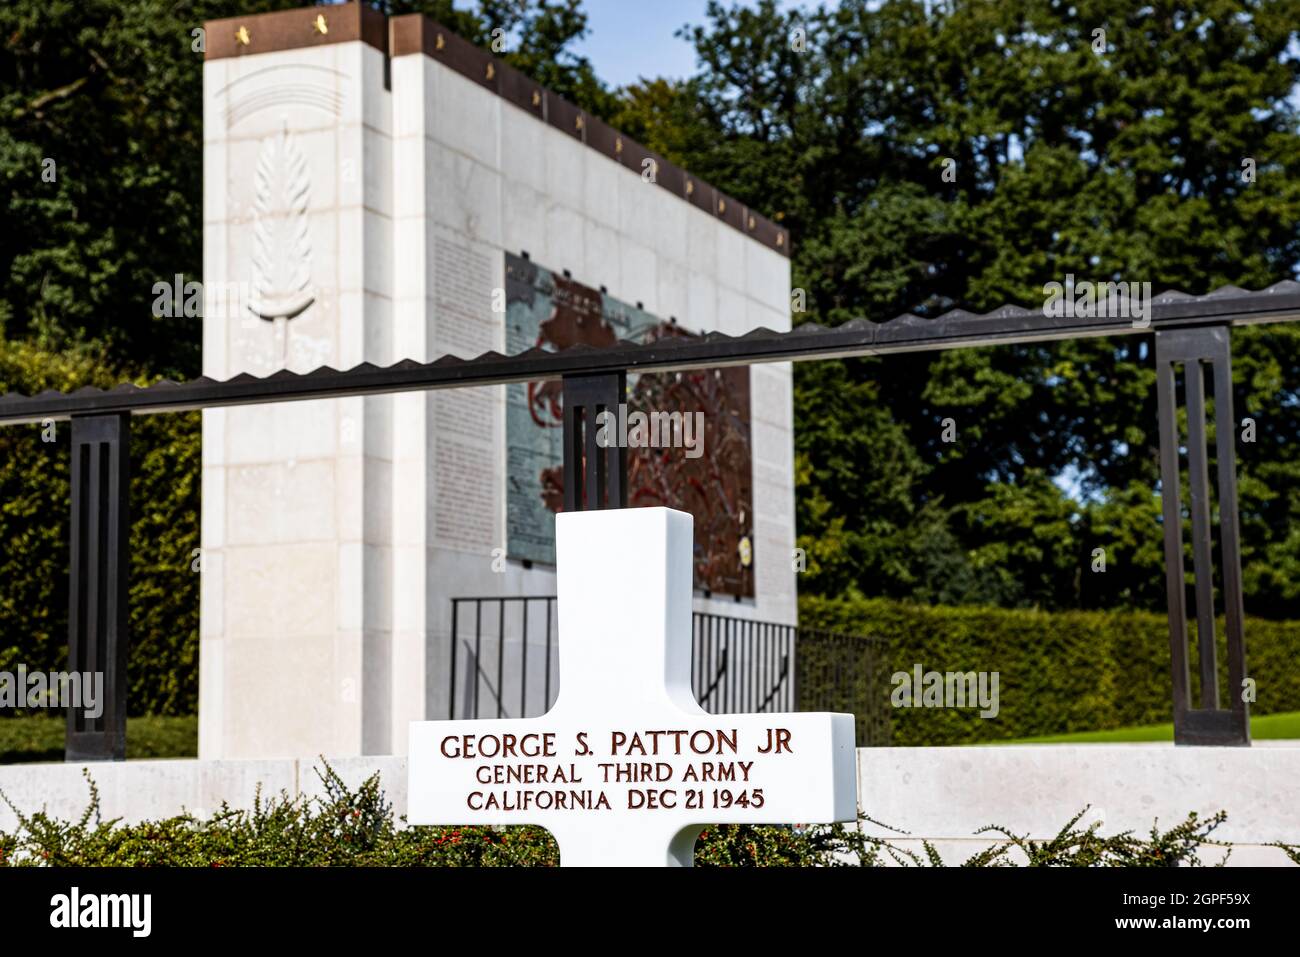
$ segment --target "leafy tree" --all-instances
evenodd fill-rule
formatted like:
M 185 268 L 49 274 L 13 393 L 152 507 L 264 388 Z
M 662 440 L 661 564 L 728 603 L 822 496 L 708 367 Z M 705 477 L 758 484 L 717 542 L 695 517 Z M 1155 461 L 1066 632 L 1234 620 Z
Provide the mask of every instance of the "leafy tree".
M 743 6 L 710 2 L 702 22 L 680 31 L 698 52 L 698 73 L 682 82 L 651 78 L 610 92 L 572 47 L 587 29 L 580 0 L 481 0 L 471 10 L 447 0 L 386 0 L 373 4 L 391 14 L 425 11 L 482 46 L 504 36 L 508 61 L 792 229 L 794 284 L 807 292 L 808 310 L 795 319 L 822 323 L 1042 302 L 1042 284 L 1065 276 L 1138 281 L 1198 293 L 1230 282 L 1255 289 L 1293 275 L 1300 252 L 1300 162 L 1295 102 L 1299 0 L 1156 0 L 1140 6 L 1111 0 L 922 3 L 918 0 L 845 0 L 806 11 L 763 0 Z M 1051 607 L 1162 606 L 1154 368 L 1149 335 L 797 365 L 798 536 L 810 556 L 804 591 Z M 178 274 L 198 278 L 201 265 L 201 60 L 190 32 L 207 19 L 300 5 L 301 0 L 12 0 L 0 13 L 0 334 L 51 350 L 105 352 L 110 365 L 184 377 L 198 371 L 198 324 L 152 317 L 152 283 Z M 1255 442 L 1239 442 L 1244 578 L 1251 612 L 1300 615 L 1300 541 L 1300 413 L 1293 329 L 1278 325 L 1234 332 L 1237 411 L 1255 421 Z M 1090 571 L 1094 548 L 1106 549 L 1106 574 Z
M 0 7 L 0 208 L 0 336 L 10 339 L 33 337 L 53 351 L 91 342 L 115 362 L 141 366 L 178 379 L 198 375 L 201 339 L 199 321 L 152 316 L 153 285 L 181 273 L 187 281 L 202 278 L 202 50 L 195 33 L 206 20 L 303 6 L 300 0 L 11 0 Z M 459 9 L 449 0 L 394 0 L 376 5 L 391 13 L 425 12 L 485 46 L 498 26 L 506 32 L 508 60 L 589 109 L 604 113 L 613 103 L 585 59 L 568 52 L 587 27 L 578 0 L 483 0 L 474 11 Z
M 1300 65 L 1293 53 L 1300 4 L 1292 0 L 1204 0 L 1136 5 L 1110 1 L 923 4 L 914 0 L 847 0 L 804 13 L 763 0 L 747 8 L 714 1 L 701 24 L 681 31 L 696 47 L 701 70 L 685 83 L 644 82 L 624 91 L 620 123 L 669 156 L 792 227 L 794 284 L 808 292 L 807 320 L 833 325 L 860 315 L 884 321 L 907 310 L 929 316 L 957 305 L 976 310 L 1042 302 L 1044 283 L 1066 277 L 1139 281 L 1200 294 L 1230 282 L 1255 289 L 1294 275 L 1300 252 L 1300 140 L 1293 101 Z M 798 365 L 799 538 L 813 558 L 804 590 L 952 598 L 1049 607 L 1163 606 L 1158 499 L 1158 440 L 1149 335 Z M 1300 491 L 1298 406 L 1289 327 L 1235 331 L 1237 407 L 1261 418 L 1256 443 L 1239 446 L 1247 605 L 1255 612 L 1296 615 L 1300 537 L 1288 532 Z M 913 504 L 904 510 L 872 480 L 904 456 L 916 463 L 893 490 Z M 1090 571 L 1095 547 L 1113 550 L 1105 575 Z M 940 564 L 921 542 L 947 542 Z M 955 441 L 943 441 L 948 418 L 957 426 Z M 1256 165 L 1253 183 L 1242 175 L 1247 158 Z

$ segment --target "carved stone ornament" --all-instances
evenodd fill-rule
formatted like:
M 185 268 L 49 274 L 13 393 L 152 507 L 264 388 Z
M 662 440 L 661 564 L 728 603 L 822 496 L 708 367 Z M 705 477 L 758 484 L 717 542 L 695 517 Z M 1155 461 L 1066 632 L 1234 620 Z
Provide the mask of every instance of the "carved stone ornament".
M 263 320 L 292 319 L 304 312 L 314 301 L 311 285 L 311 249 L 308 217 L 310 181 L 306 160 L 286 126 L 279 133 L 263 142 L 255 175 L 254 218 L 252 259 L 253 277 L 253 301 L 248 307 Z

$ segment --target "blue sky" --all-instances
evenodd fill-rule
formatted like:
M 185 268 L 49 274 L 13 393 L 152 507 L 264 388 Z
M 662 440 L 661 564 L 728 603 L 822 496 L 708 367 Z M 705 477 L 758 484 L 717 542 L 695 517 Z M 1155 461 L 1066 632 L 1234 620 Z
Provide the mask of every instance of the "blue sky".
M 576 51 L 590 59 L 599 77 L 610 85 L 621 86 L 634 82 L 642 76 L 686 77 L 695 71 L 694 50 L 688 42 L 673 35 L 682 24 L 703 24 L 706 0 L 657 0 L 647 3 L 630 0 L 585 0 L 583 6 L 587 13 L 590 34 L 576 46 Z
M 635 82 L 643 76 L 681 78 L 695 73 L 694 51 L 690 43 L 673 35 L 684 24 L 704 24 L 707 0 L 582 0 L 588 19 L 589 35 L 576 46 L 574 51 L 590 59 L 599 78 L 611 86 L 622 86 Z M 816 7 L 817 3 L 807 0 L 778 0 L 783 8 Z M 457 7 L 474 8 L 473 0 L 455 0 Z M 839 0 L 825 0 L 827 6 L 834 6 Z M 756 6 L 754 2 L 741 2 L 743 6 Z M 730 6 L 737 0 L 724 0 L 725 5 Z
M 583 5 L 588 17 L 589 34 L 575 49 L 589 58 L 600 78 L 612 86 L 622 86 L 637 81 L 641 76 L 680 78 L 693 74 L 695 67 L 694 51 L 690 43 L 674 36 L 675 30 L 688 23 L 693 25 L 705 23 L 706 0 L 584 0 Z M 787 8 L 817 5 L 797 0 L 782 0 L 781 6 Z

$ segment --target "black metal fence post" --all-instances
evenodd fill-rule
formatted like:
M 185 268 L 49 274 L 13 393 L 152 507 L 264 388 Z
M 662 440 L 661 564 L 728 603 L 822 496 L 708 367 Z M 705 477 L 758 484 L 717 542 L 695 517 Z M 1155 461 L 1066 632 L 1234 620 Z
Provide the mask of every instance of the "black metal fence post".
M 1241 693 L 1246 668 L 1237 498 L 1230 339 L 1226 326 L 1212 326 L 1156 332 L 1156 349 L 1163 519 L 1175 734 L 1176 744 L 1250 745 L 1249 708 Z M 1193 708 L 1188 658 L 1187 599 L 1184 577 L 1180 442 L 1175 366 L 1184 367 L 1184 397 L 1188 423 L 1187 446 L 1200 687 L 1200 708 Z M 1228 708 L 1219 707 L 1215 623 L 1212 505 L 1208 466 L 1205 366 L 1209 366 L 1214 388 L 1215 440 L 1218 486 L 1219 540 L 1229 677 Z
M 66 761 L 125 760 L 126 739 L 126 701 L 127 689 L 130 465 L 129 460 L 130 415 L 123 414 L 72 417 L 70 573 L 68 635 L 69 644 L 68 671 L 103 675 L 99 716 L 90 718 L 85 708 L 73 706 L 67 710 Z
M 567 375 L 563 377 L 563 451 L 564 507 L 566 511 L 627 507 L 627 450 L 619 440 L 603 448 L 598 447 L 599 415 L 607 411 L 617 420 L 626 395 L 626 372 L 591 375 Z

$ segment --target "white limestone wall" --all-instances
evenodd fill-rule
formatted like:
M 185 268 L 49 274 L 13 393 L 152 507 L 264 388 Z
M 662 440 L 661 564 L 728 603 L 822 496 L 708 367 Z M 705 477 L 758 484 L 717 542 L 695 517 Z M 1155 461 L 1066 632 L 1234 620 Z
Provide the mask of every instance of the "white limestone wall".
M 864 831 L 922 855 L 922 839 L 934 844 L 946 865 L 955 865 L 999 842 L 998 835 L 976 833 L 992 823 L 1038 841 L 1054 837 L 1077 813 L 1087 810 L 1077 827 L 1096 823 L 1102 836 L 1130 831 L 1140 838 L 1148 837 L 1153 825 L 1165 832 L 1184 822 L 1192 811 L 1203 821 L 1219 811 L 1227 812 L 1227 821 L 1210 835 L 1211 840 L 1233 844 L 1229 865 L 1289 865 L 1289 858 L 1272 843 L 1300 844 L 1300 814 L 1294 796 L 1300 792 L 1300 741 L 1256 741 L 1252 747 L 1177 747 L 1171 744 L 1006 745 L 916 748 L 859 748 L 859 807 L 884 825 L 911 832 L 905 835 L 865 822 Z M 1207 843 L 1198 852 L 1202 864 L 1216 864 L 1224 859 L 1226 848 Z M 1024 863 L 1024 856 L 1012 853 L 1015 863 Z
M 423 263 L 422 274 L 398 279 L 397 317 L 418 359 L 504 349 L 504 322 L 492 309 L 493 291 L 504 287 L 504 254 L 527 252 L 534 262 L 583 282 L 695 330 L 740 334 L 760 325 L 779 330 L 789 329 L 789 260 L 421 53 L 395 57 L 392 62 L 398 255 L 403 271 Z M 488 388 L 397 399 L 399 432 L 425 430 L 418 453 L 399 461 L 395 478 L 399 508 L 416 508 L 415 488 L 429 497 L 423 524 L 410 515 L 397 554 L 397 579 L 425 585 L 421 596 L 405 587 L 397 605 L 395 660 L 401 661 L 393 715 L 395 749 L 402 753 L 408 721 L 448 714 L 452 597 L 555 594 L 553 568 L 508 562 L 500 572 L 493 570 L 494 550 L 505 550 L 505 389 Z M 790 558 L 794 543 L 792 379 L 788 363 L 753 369 L 753 411 L 756 601 L 697 598 L 697 609 L 785 623 L 796 623 L 795 581 Z M 544 654 L 540 634 L 530 649 L 529 683 L 540 688 Z M 504 686 L 513 690 L 519 679 L 507 669 Z
M 392 399 L 366 398 L 207 411 L 204 418 L 200 694 L 200 754 L 206 758 L 390 751 L 392 462 Z M 251 315 L 243 299 L 227 314 L 204 314 L 204 373 L 211 377 L 349 367 L 364 361 L 387 363 L 393 352 L 392 184 L 390 112 L 381 53 L 359 42 L 205 62 L 204 75 L 204 268 L 206 284 L 254 283 L 259 257 L 278 288 L 292 288 L 297 270 L 307 269 L 310 306 L 295 318 L 270 322 Z M 270 231 L 271 241 L 258 244 L 257 222 Z M 306 242 L 285 241 L 301 226 Z M 279 142 L 287 128 L 292 146 Z
M 1228 865 L 1287 866 L 1290 860 L 1273 842 L 1300 845 L 1300 818 L 1293 799 L 1300 790 L 1300 749 L 1294 741 L 1265 742 L 1246 748 L 1176 748 L 1171 745 L 1040 745 L 932 748 L 859 748 L 859 808 L 875 819 L 909 832 L 905 837 L 864 823 L 869 832 L 922 854 L 921 840 L 929 840 L 952 867 L 996 842 L 975 832 L 993 822 L 1036 840 L 1050 839 L 1086 804 L 1093 808 L 1084 824 L 1097 820 L 1103 836 L 1131 831 L 1144 838 L 1154 823 L 1166 831 L 1195 811 L 1203 818 L 1223 809 L 1228 821 L 1211 837 L 1233 845 Z M 264 794 L 319 795 L 318 759 L 251 761 L 158 760 L 111 763 L 0 766 L 0 789 L 24 814 L 43 808 L 59 818 L 77 818 L 86 807 L 88 792 L 82 772 L 88 770 L 101 791 L 103 819 L 121 818 L 129 823 L 169 816 L 188 810 L 204 818 L 226 801 L 234 807 L 250 808 L 259 782 Z M 398 755 L 330 758 L 331 767 L 353 788 L 376 772 L 397 817 L 407 808 L 407 761 Z M 1206 844 L 1198 852 L 1203 864 L 1219 863 L 1226 848 Z M 12 832 L 18 824 L 12 808 L 0 802 L 0 830 Z
M 297 318 L 267 322 L 241 309 L 204 318 L 204 373 L 214 378 L 438 357 L 504 349 L 504 316 L 491 310 L 493 291 L 504 287 L 504 253 L 527 251 L 534 261 L 697 330 L 789 329 L 789 260 L 418 52 L 393 58 L 386 89 L 383 54 L 359 41 L 210 60 L 205 63 L 205 283 L 251 283 L 257 272 L 258 220 L 284 223 L 258 207 L 259 167 L 286 126 L 305 170 L 311 305 Z M 494 549 L 505 550 L 505 389 L 486 388 L 208 411 L 204 416 L 199 755 L 206 759 L 404 753 L 409 721 L 444 716 L 448 709 L 451 598 L 555 593 L 553 568 L 511 562 L 494 572 Z M 697 599 L 699 610 L 795 623 L 791 370 L 783 364 L 752 369 L 756 600 Z M 543 664 L 542 648 L 530 647 L 530 675 Z

